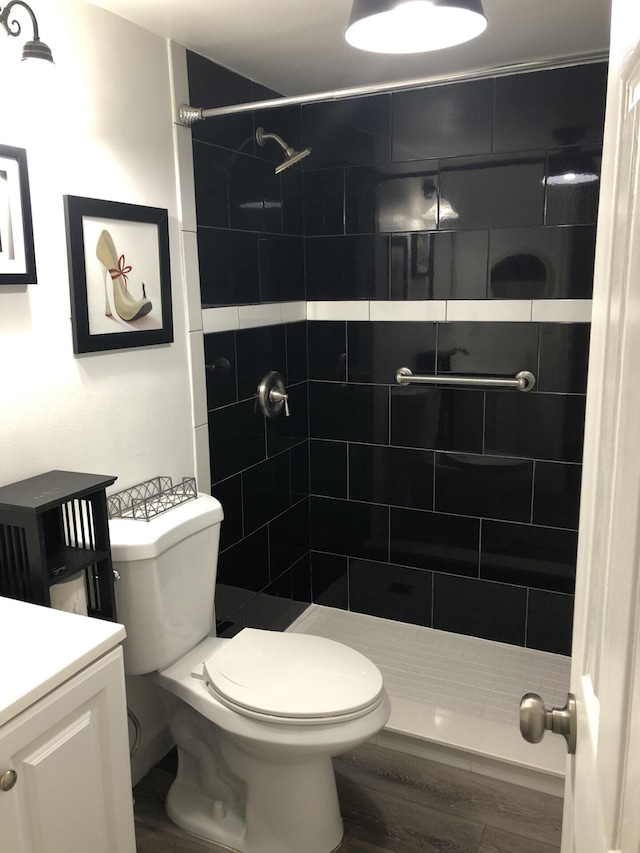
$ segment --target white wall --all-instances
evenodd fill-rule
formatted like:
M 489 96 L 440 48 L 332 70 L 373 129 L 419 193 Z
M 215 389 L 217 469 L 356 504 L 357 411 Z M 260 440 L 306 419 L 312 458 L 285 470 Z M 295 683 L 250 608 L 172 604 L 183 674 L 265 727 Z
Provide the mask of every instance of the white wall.
M 38 280 L 37 285 L 0 287 L 0 485 L 56 468 L 118 475 L 117 489 L 161 473 L 177 477 L 194 474 L 191 394 L 175 172 L 170 66 L 166 41 L 81 0 L 33 0 L 41 37 L 53 50 L 55 67 L 39 61 L 19 62 L 21 44 L 31 32 L 28 18 L 16 7 L 25 38 L 8 38 L 0 31 L 0 72 L 3 83 L 0 107 L 0 144 L 22 147 L 27 150 Z M 73 356 L 71 333 L 69 283 L 63 202 L 64 194 L 168 208 L 175 343 L 166 345 Z M 35 85 L 27 79 L 34 70 L 41 79 Z

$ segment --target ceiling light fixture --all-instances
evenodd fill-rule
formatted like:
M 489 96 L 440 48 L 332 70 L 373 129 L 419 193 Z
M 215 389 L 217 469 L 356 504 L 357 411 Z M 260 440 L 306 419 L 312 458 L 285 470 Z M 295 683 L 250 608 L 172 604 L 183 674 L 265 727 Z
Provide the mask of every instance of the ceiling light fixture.
M 487 23 L 480 0 L 353 0 L 352 14 L 345 35 L 346 41 L 354 47 L 372 52 L 394 54 L 404 54 L 431 51 L 453 46 L 475 38 L 485 30 Z
M 31 18 L 33 29 L 33 39 L 24 43 L 22 54 L 22 60 L 37 58 L 45 60 L 53 63 L 52 53 L 48 45 L 40 41 L 37 21 L 34 13 L 30 6 L 22 0 L 11 0 L 0 12 L 0 23 L 4 28 L 8 36 L 18 37 L 21 33 L 21 27 L 19 22 L 15 20 L 9 21 L 9 16 L 11 9 L 15 6 L 21 6 L 27 11 Z

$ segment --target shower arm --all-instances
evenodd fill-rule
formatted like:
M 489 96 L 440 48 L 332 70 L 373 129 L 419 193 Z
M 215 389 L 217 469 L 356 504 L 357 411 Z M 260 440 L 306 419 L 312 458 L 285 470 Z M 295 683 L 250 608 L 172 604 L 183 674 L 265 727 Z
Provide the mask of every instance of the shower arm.
M 277 142 L 281 147 L 287 156 L 291 156 L 291 154 L 295 153 L 295 150 L 286 144 L 280 136 L 274 133 L 267 133 L 261 127 L 256 132 L 256 139 L 261 146 L 264 145 L 265 141 L 271 139 Z
M 501 76 L 509 74 L 563 67 L 571 67 L 581 64 L 599 62 L 608 59 L 608 53 L 600 51 L 573 56 L 570 60 L 563 62 L 548 60 L 513 64 L 448 75 L 434 75 L 391 83 L 381 83 L 295 96 L 290 96 L 211 108 L 194 107 L 183 103 L 178 110 L 177 123 L 186 127 L 190 127 L 199 120 L 259 110 L 306 104 L 322 101 L 333 101 L 370 95 L 376 95 L 383 92 L 438 84 L 459 82 Z

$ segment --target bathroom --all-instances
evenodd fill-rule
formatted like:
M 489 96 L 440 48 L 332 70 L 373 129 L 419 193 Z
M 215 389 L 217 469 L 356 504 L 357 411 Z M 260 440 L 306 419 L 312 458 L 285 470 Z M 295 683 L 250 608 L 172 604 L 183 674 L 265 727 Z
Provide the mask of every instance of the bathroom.
M 389 439 L 331 431 L 343 415 L 350 383 L 371 390 L 366 404 L 379 413 L 381 392 L 418 349 L 409 338 L 398 351 L 392 322 L 378 322 L 374 302 L 385 299 L 369 280 L 351 294 L 299 290 L 299 279 L 280 276 L 257 298 L 228 289 L 223 300 L 206 290 L 221 282 L 201 282 L 196 258 L 212 248 L 197 230 L 233 231 L 236 239 L 271 233 L 249 206 L 241 209 L 245 220 L 220 224 L 214 204 L 208 212 L 181 170 L 190 171 L 190 131 L 173 125 L 176 106 L 182 101 L 214 107 L 226 72 L 207 66 L 197 87 L 187 76 L 189 61 L 160 37 L 80 0 L 59 0 L 37 10 L 40 28 L 57 53 L 53 79 L 27 80 L 15 73 L 18 47 L 7 40 L 0 61 L 12 85 L 3 95 L 2 142 L 27 149 L 39 284 L 32 287 L 3 287 L 0 321 L 3 370 L 0 429 L 4 484 L 53 468 L 116 474 L 122 488 L 161 472 L 177 479 L 194 472 L 202 489 L 212 486 L 228 512 L 220 568 L 219 618 L 222 632 L 235 630 L 238 619 L 263 627 L 285 628 L 310 600 L 343 610 L 361 599 L 361 613 L 381 606 L 380 597 L 368 601 L 362 574 L 376 564 L 381 589 L 394 583 L 399 597 L 411 584 L 429 582 L 421 612 L 409 619 L 461 633 L 473 632 L 455 618 L 496 611 L 500 604 L 491 598 L 474 608 L 479 593 L 504 592 L 498 637 L 485 625 L 477 626 L 477 635 L 524 645 L 524 623 L 538 634 L 538 647 L 566 655 L 568 648 L 576 522 L 575 518 L 588 327 L 588 280 L 576 274 L 574 291 L 558 294 L 560 300 L 577 300 L 556 317 L 543 299 L 538 299 L 539 317 L 514 299 L 510 319 L 482 313 L 481 319 L 507 340 L 508 365 L 489 360 L 496 352 L 483 350 L 480 365 L 450 368 L 456 372 L 516 373 L 522 356 L 540 367 L 540 391 L 555 396 L 562 448 L 550 456 L 503 445 L 505 435 L 495 435 L 495 456 L 517 457 L 530 472 L 540 456 L 551 494 L 544 507 L 554 504 L 554 471 L 568 475 L 562 491 L 573 499 L 555 509 L 571 517 L 564 522 L 538 516 L 533 495 L 533 527 L 559 531 L 546 537 L 559 544 L 560 577 L 525 584 L 529 605 L 545 602 L 537 611 L 514 599 L 523 587 L 497 575 L 486 583 L 461 575 L 455 587 L 445 568 L 435 576 L 397 556 L 391 559 L 319 539 L 314 523 L 326 530 L 341 512 L 397 503 L 377 497 L 380 484 L 360 484 L 364 497 L 346 500 L 347 446 L 368 455 Z M 170 346 L 142 347 L 76 357 L 72 353 L 63 200 L 64 195 L 123 201 L 169 209 L 174 341 Z M 214 466 L 229 462 L 229 453 L 209 463 L 209 442 L 221 438 L 216 423 L 223 410 L 235 417 L 252 392 L 239 395 L 224 382 L 224 368 L 204 369 L 231 354 L 237 359 L 238 382 L 253 388 L 268 369 L 280 369 L 291 388 L 291 420 L 268 423 L 267 439 L 290 468 L 291 491 L 281 490 L 271 452 L 221 473 Z M 336 231 L 341 180 L 367 179 L 362 160 L 336 167 L 324 118 L 317 133 L 305 130 L 304 144 L 314 148 L 307 168 L 316 170 L 324 207 L 310 211 L 295 169 L 284 173 L 292 206 L 291 230 L 271 244 L 275 265 L 286 251 L 287 269 L 304 269 L 302 253 L 322 244 L 339 250 L 367 227 Z M 303 477 L 308 451 L 304 409 L 308 382 L 316 431 L 311 436 L 312 515 L 310 549 L 305 529 L 310 484 Z M 400 271 L 410 225 L 381 230 L 393 270 Z M 291 112 L 263 114 L 264 128 L 299 146 Z M 585 234 L 594 228 L 594 199 L 579 208 L 587 219 L 558 217 L 547 224 Z M 228 101 L 253 100 L 268 93 L 227 72 Z M 438 328 L 438 351 L 473 349 L 462 329 L 471 323 L 460 314 L 455 337 L 443 344 L 446 326 Z M 251 520 L 238 507 L 239 482 L 250 466 L 255 473 Z M 589 125 L 604 102 L 597 62 L 584 71 L 592 75 Z M 435 357 L 435 326 L 445 315 L 424 317 L 434 335 L 420 349 L 427 361 L 413 371 L 429 372 Z M 477 451 L 473 444 L 428 448 L 431 457 L 455 451 L 467 459 Z M 513 323 L 546 326 L 533 346 Z M 519 143 L 511 150 L 540 152 L 554 147 L 545 140 Z M 321 304 L 347 298 L 353 314 L 333 314 Z M 543 362 L 567 351 L 565 376 Z M 434 505 L 421 493 L 410 511 L 432 512 Z M 397 443 L 408 450 L 400 465 L 410 466 L 416 448 L 408 438 Z M 438 608 L 447 595 L 463 601 L 467 589 L 473 590 L 459 608 Z M 234 153 L 246 138 L 237 124 L 226 122 L 241 137 L 223 148 Z M 290 354 L 303 350 L 308 333 L 309 370 Z M 249 553 L 258 576 L 238 578 Z M 449 155 L 473 157 L 488 150 L 480 144 Z M 314 231 L 301 232 L 301 209 L 315 220 Z M 583 141 L 597 159 L 602 138 L 595 135 Z M 496 228 L 543 225 L 508 218 Z M 507 395 L 492 398 L 504 407 L 525 405 Z M 479 519 L 484 513 L 455 507 L 448 512 Z M 266 355 L 247 365 L 243 346 Z M 337 372 L 341 353 L 347 353 L 349 376 Z M 443 155 L 421 151 L 406 159 L 428 160 Z M 206 155 L 220 148 L 209 141 L 195 147 Z M 478 544 L 467 549 L 468 562 L 481 555 Z M 215 123 L 204 122 L 197 133 L 215 133 Z M 217 193 L 214 169 L 204 177 Z M 490 226 L 475 222 L 469 228 L 478 234 Z M 272 553 L 260 532 L 268 525 Z M 235 306 L 265 302 L 260 311 Z M 266 161 L 278 156 L 275 148 L 263 151 Z M 559 619 L 543 621 L 549 606 Z M 283 569 L 271 575 L 268 559 Z M 525 522 L 520 514 L 499 521 Z M 531 308 L 532 287 L 523 300 Z M 264 518 L 265 503 L 275 515 Z M 256 276 L 242 279 L 255 287 Z M 439 301 L 457 297 L 433 295 Z

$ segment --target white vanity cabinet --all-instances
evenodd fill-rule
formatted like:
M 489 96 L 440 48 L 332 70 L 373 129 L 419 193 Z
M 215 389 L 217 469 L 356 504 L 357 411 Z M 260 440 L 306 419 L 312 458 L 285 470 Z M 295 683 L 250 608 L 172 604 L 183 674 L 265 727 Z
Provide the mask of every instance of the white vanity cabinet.
M 15 853 L 135 853 L 135 843 L 121 641 L 125 630 L 119 625 L 0 598 L 0 623 L 3 639 L 0 655 L 0 850 Z

